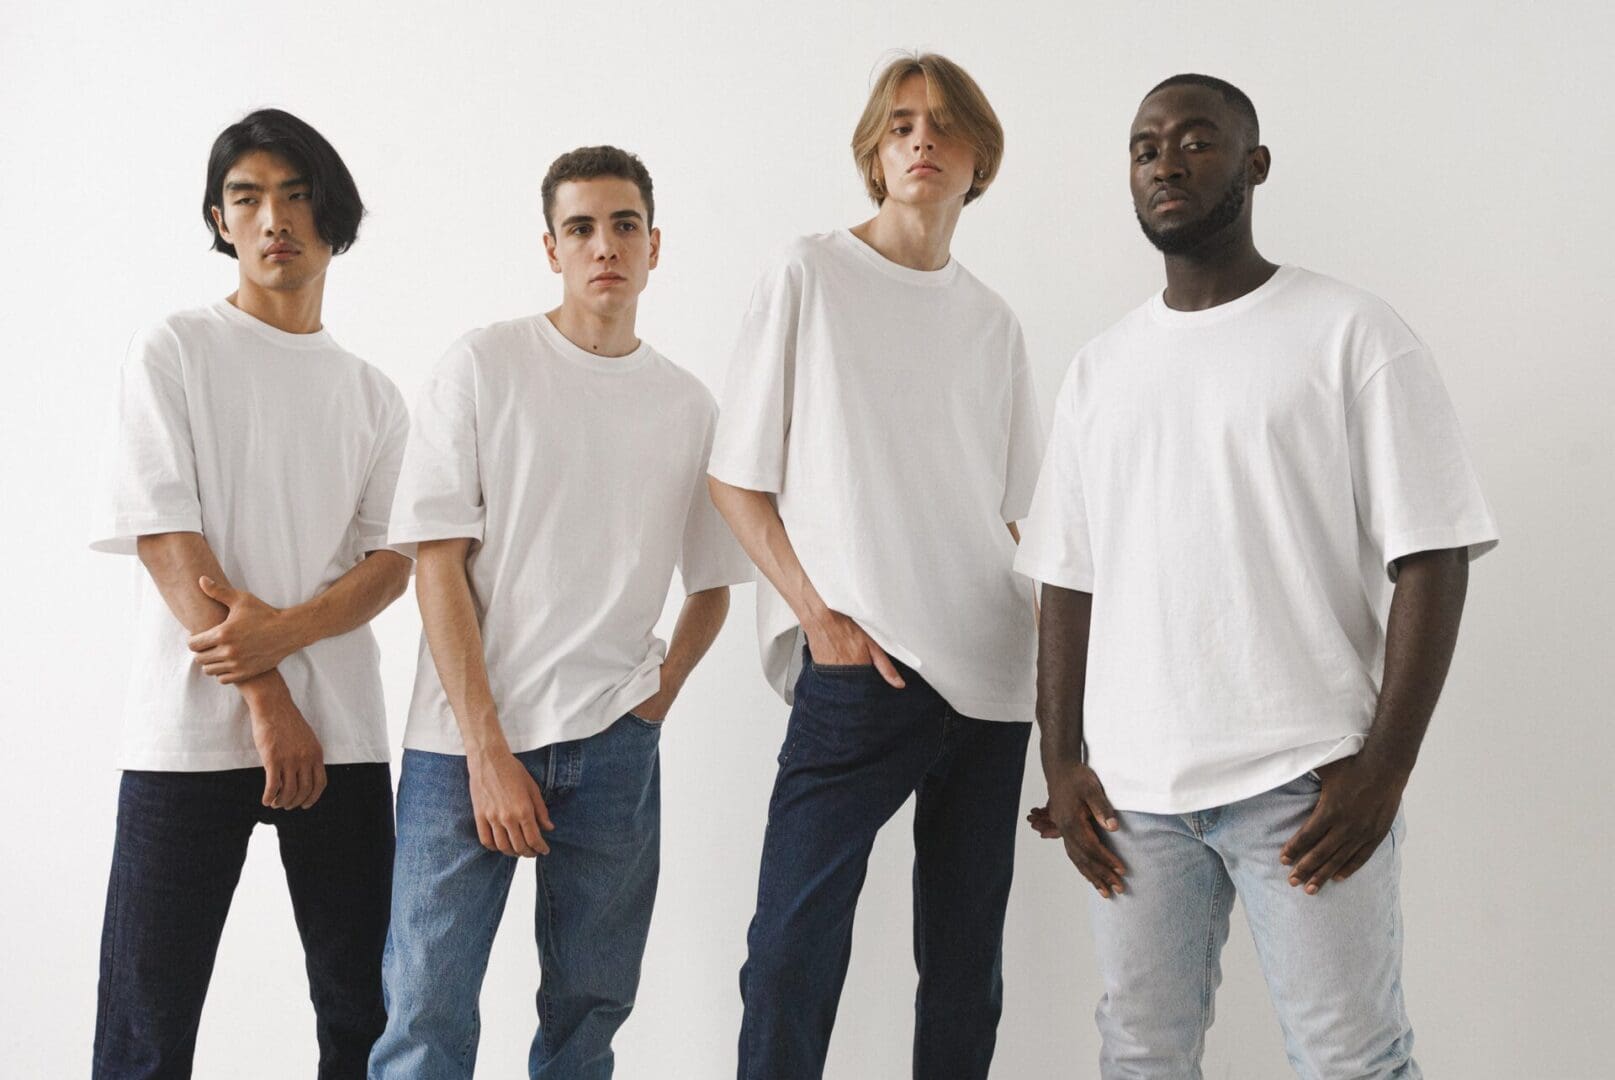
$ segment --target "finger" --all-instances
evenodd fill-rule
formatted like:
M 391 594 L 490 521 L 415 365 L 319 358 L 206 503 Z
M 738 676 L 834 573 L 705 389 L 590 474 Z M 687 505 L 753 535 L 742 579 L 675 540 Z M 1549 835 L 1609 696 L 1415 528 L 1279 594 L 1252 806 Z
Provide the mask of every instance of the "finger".
M 525 843 L 535 856 L 540 854 L 547 855 L 549 851 L 548 843 L 543 838 L 537 819 L 529 819 L 521 823 L 521 829 Z
M 506 829 L 500 823 L 493 823 L 491 827 L 496 849 L 505 855 L 516 857 L 518 853 Z
M 1087 806 L 1094 819 L 1100 826 L 1109 831 L 1116 831 L 1119 827 L 1119 821 L 1116 814 L 1103 790 L 1101 790 L 1087 798 Z
M 1348 860 L 1355 854 L 1362 844 L 1344 843 L 1336 849 L 1335 854 L 1317 871 L 1310 876 L 1304 890 L 1311 896 L 1321 890 L 1325 884 L 1335 877 Z
M 245 680 L 251 676 L 241 671 L 229 671 L 216 677 L 221 685 L 231 685 Z
M 875 666 L 886 682 L 895 688 L 902 689 L 906 685 L 890 658 L 878 644 L 866 634 L 870 656 Z
M 1316 845 L 1328 831 L 1329 826 L 1320 804 L 1316 805 L 1304 824 L 1280 850 L 1280 863 L 1287 866 L 1291 865 L 1304 853 Z
M 219 676 L 228 674 L 235 670 L 234 665 L 228 661 L 218 661 L 201 666 L 204 673 L 211 676 Z
M 1335 880 L 1345 880 L 1351 876 L 1358 870 L 1374 855 L 1383 839 L 1375 843 L 1363 844 L 1346 862 L 1335 875 Z
M 328 774 L 323 762 L 317 762 L 314 768 L 313 783 L 313 790 L 307 799 L 302 805 L 302 809 L 308 809 L 315 805 L 323 795 L 328 785 Z
M 280 786 L 280 770 L 277 764 L 267 760 L 264 765 L 265 771 L 265 786 L 260 805 L 273 806 L 273 799 Z
M 228 658 L 223 649 L 215 646 L 199 652 L 198 656 L 195 658 L 196 662 L 203 664 L 220 662 Z
M 207 596 L 224 604 L 228 607 L 233 606 L 239 595 L 238 591 L 227 585 L 220 584 L 204 574 L 198 580 L 199 587 Z
M 533 781 L 531 787 L 532 804 L 538 824 L 543 830 L 553 831 L 555 827 L 549 813 L 541 790 L 536 781 Z
M 277 805 L 283 809 L 292 809 L 300 805 L 307 796 L 312 784 L 309 766 L 301 763 L 290 775 L 289 781 L 277 800 Z
M 1343 837 L 1336 831 L 1331 831 L 1324 836 L 1312 847 L 1300 855 L 1290 870 L 1289 881 L 1290 885 L 1299 885 L 1309 880 L 1312 875 L 1333 856 L 1343 841 Z
M 190 650 L 201 652 L 213 647 L 217 642 L 220 635 L 217 626 L 190 636 L 189 641 Z
M 1106 899 L 1110 898 L 1111 893 L 1107 882 L 1099 876 L 1080 847 L 1067 836 L 1064 840 L 1064 845 L 1068 858 L 1083 877 Z
M 509 835 L 515 854 L 521 857 L 536 857 L 538 851 L 527 841 L 526 832 L 529 828 L 536 828 L 536 823 L 530 821 L 514 820 L 504 821 L 504 830 Z
M 480 844 L 490 850 L 498 850 L 495 842 L 490 824 L 482 814 L 476 814 L 475 819 L 478 836 Z

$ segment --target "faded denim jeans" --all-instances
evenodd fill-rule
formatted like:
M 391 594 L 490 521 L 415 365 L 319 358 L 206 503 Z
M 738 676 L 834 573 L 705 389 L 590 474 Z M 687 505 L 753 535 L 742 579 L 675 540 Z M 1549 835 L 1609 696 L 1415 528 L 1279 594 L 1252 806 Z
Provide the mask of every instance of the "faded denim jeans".
M 1124 892 L 1108 900 L 1091 891 L 1091 915 L 1104 991 L 1096 1016 L 1102 1037 L 1101 1076 L 1106 1080 L 1196 1080 L 1221 974 L 1219 955 L 1229 933 L 1229 916 L 1236 895 L 1241 900 L 1294 1070 L 1305 1080 L 1416 1080 L 1422 1075 L 1412 1056 L 1413 1033 L 1405 1010 L 1401 983 L 1402 927 L 1399 900 L 1400 853 L 1405 827 L 1401 813 L 1373 856 L 1349 880 L 1329 882 L 1314 896 L 1290 885 L 1278 852 L 1310 815 L 1322 785 L 1310 772 L 1269 792 L 1209 810 L 1177 815 L 1119 811 L 1120 831 L 1104 834 L 1127 867 Z
M 539 1025 L 531 1046 L 527 1067 L 532 1080 L 601 1080 L 613 1074 L 612 1038 L 633 1008 L 657 885 L 660 841 L 659 725 L 628 714 L 599 734 L 516 754 L 538 783 L 556 829 L 544 834 L 551 852 L 534 859 L 538 883 L 535 931 L 540 960 Z M 405 750 L 399 787 L 398 836 L 390 929 L 382 968 L 388 1023 L 370 1058 L 371 1078 L 426 1080 L 472 1077 L 480 1031 L 478 1000 L 493 941 L 519 860 L 481 846 L 476 829 L 465 756 Z M 494 1072 L 511 1076 L 510 1064 L 499 1063 Z

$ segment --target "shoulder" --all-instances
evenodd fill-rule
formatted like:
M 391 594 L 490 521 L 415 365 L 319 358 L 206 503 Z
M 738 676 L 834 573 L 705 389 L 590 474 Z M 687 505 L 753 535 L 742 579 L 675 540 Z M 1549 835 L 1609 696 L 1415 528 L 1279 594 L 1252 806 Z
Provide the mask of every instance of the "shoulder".
M 1367 290 L 1314 271 L 1293 266 L 1289 297 L 1291 303 L 1307 311 L 1309 319 L 1333 334 L 1346 351 L 1387 360 L 1410 351 L 1424 348 L 1424 344 L 1410 326 L 1388 302 Z
M 647 361 L 647 371 L 659 384 L 659 392 L 666 394 L 669 402 L 703 415 L 716 416 L 718 409 L 717 401 L 713 393 L 698 376 L 671 360 L 654 348 L 649 348 L 650 355 Z

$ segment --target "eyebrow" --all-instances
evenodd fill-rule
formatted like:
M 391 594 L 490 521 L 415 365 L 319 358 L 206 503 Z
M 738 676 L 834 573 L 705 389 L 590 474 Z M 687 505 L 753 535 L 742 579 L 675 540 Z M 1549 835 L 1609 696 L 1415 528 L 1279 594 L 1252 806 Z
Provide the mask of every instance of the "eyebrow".
M 1192 117 L 1172 125 L 1172 130 L 1181 130 L 1200 127 L 1209 128 L 1215 131 L 1221 131 L 1220 127 L 1209 117 Z M 1134 133 L 1129 142 L 1129 146 L 1157 137 L 1157 133 L 1152 129 L 1145 129 Z
M 609 216 L 610 220 L 643 219 L 643 215 L 636 209 L 623 209 L 612 212 Z M 577 224 L 592 223 L 596 219 L 591 215 L 574 215 L 563 220 L 562 224 L 564 228 Z
M 224 190 L 228 192 L 260 192 L 264 190 L 263 185 L 248 181 L 235 180 L 225 182 Z M 308 181 L 302 177 L 296 177 L 282 182 L 277 186 L 282 190 L 300 186 L 308 186 Z

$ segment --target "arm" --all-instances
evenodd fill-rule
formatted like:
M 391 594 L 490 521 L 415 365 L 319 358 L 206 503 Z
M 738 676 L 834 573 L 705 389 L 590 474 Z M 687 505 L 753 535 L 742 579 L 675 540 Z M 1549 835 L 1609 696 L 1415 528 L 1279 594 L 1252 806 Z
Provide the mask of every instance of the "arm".
M 657 693 L 634 708 L 634 713 L 645 720 L 662 721 L 693 670 L 713 643 L 727 616 L 730 600 L 728 586 L 720 586 L 687 595 L 677 620 L 667 654 L 660 669 L 661 686 Z
M 800 563 L 773 502 L 766 493 L 732 486 L 709 476 L 709 488 L 713 502 L 744 550 L 791 608 L 806 633 L 811 652 L 819 662 L 834 664 L 872 663 L 890 685 L 901 689 L 905 684 L 887 654 L 855 621 L 827 607 Z
M 264 762 L 266 778 L 262 804 L 280 809 L 309 808 L 319 799 L 327 785 L 322 748 L 293 701 L 279 673 L 272 669 L 235 683 L 251 715 L 254 742 Z M 137 553 L 175 618 L 191 633 L 200 633 L 225 620 L 230 610 L 204 593 L 198 583 L 203 577 L 229 584 L 204 536 L 196 532 L 175 532 L 140 536 L 137 541 Z
M 1384 673 L 1376 714 L 1360 753 L 1317 769 L 1324 782 L 1317 805 L 1306 823 L 1280 852 L 1280 862 L 1293 866 L 1289 883 L 1315 895 L 1328 880 L 1345 880 L 1372 856 L 1391 828 L 1448 671 L 1456 643 L 1468 581 L 1467 548 L 1421 552 L 1397 560 L 1398 573 L 1388 620 Z
M 1123 890 L 1124 865 L 1101 837 L 1094 825 L 1113 832 L 1120 826 L 1096 773 L 1087 765 L 1083 734 L 1083 703 L 1093 595 L 1045 584 L 1039 640 L 1036 714 L 1040 732 L 1040 754 L 1049 793 L 1048 807 L 1035 809 L 1027 816 L 1033 827 L 1046 838 L 1062 838 L 1069 859 L 1104 898 Z
M 416 588 L 426 638 L 436 670 L 459 727 L 465 745 L 472 800 L 479 839 L 484 846 L 508 855 L 534 856 L 550 852 L 540 829 L 554 829 L 537 782 L 512 752 L 501 728 L 486 669 L 482 641 L 466 570 L 470 539 L 452 539 L 419 543 Z
M 227 616 L 216 625 L 190 636 L 190 647 L 205 671 L 225 684 L 237 683 L 274 668 L 288 655 L 328 637 L 340 635 L 364 625 L 397 599 L 407 587 L 410 560 L 388 549 L 372 551 L 325 590 L 304 603 L 282 609 L 271 606 L 250 592 L 233 588 L 220 576 L 205 575 L 200 578 L 201 591 L 227 609 Z

